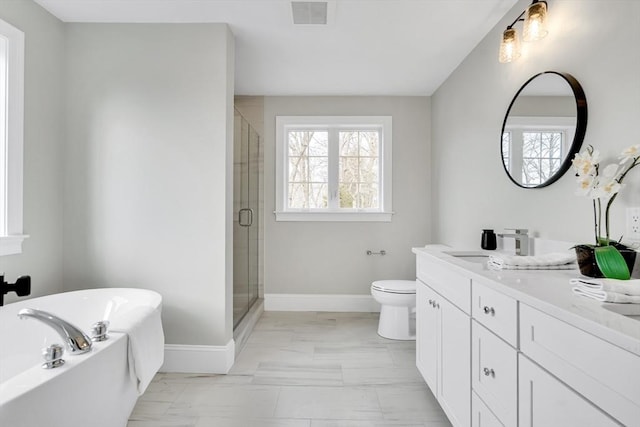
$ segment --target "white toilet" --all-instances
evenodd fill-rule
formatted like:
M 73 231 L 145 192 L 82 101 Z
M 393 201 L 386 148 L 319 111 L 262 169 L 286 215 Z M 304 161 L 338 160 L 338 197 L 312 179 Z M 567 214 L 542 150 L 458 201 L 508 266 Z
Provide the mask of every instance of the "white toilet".
M 371 286 L 371 294 L 377 302 L 381 304 L 381 309 L 378 330 L 378 334 L 385 338 L 399 340 L 415 340 L 415 318 L 416 296 L 416 282 L 408 280 L 383 280 L 373 282 Z

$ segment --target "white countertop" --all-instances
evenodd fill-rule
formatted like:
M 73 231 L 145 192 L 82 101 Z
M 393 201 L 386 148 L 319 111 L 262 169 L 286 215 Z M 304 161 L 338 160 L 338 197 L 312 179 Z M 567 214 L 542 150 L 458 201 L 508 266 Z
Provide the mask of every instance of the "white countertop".
M 604 308 L 605 304 L 592 299 L 576 295 L 571 291 L 570 278 L 582 277 L 578 269 L 572 270 L 489 270 L 486 263 L 477 263 L 466 261 L 462 258 L 452 256 L 443 252 L 456 250 L 440 245 L 429 245 L 423 248 L 412 248 L 416 255 L 426 255 L 439 260 L 457 270 L 465 273 L 468 277 L 515 299 L 626 350 L 640 356 L 640 318 L 632 318 Z M 640 315 L 640 304 L 633 307 L 619 307 L 633 310 L 637 307 Z M 492 251 L 473 251 L 478 253 L 483 252 L 489 255 L 496 254 Z

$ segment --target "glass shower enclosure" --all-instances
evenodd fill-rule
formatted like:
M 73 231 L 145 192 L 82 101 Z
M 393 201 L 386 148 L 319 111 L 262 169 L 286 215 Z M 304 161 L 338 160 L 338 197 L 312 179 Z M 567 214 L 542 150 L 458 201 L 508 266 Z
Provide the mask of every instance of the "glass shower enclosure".
M 233 322 L 235 328 L 249 311 L 252 305 L 259 298 L 259 286 L 260 204 L 260 139 L 258 134 L 241 114 L 235 109 L 234 122 L 234 202 L 233 253 Z

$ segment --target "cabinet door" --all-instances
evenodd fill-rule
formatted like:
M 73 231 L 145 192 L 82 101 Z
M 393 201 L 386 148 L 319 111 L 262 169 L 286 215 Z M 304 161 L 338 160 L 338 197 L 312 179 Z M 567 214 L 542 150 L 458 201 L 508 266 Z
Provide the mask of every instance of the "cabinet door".
M 440 404 L 454 426 L 470 426 L 471 420 L 471 321 L 468 315 L 440 296 L 437 302 L 436 308 L 440 315 L 440 366 L 438 382 L 438 397 Z
M 521 354 L 519 358 L 519 427 L 612 427 L 621 425 L 608 416 L 573 390 Z
M 438 312 L 435 307 L 435 302 L 439 297 L 436 293 L 418 279 L 416 294 L 416 365 L 423 377 L 435 396 L 437 396 L 437 367 L 438 363 L 437 356 L 438 341 L 437 336 Z

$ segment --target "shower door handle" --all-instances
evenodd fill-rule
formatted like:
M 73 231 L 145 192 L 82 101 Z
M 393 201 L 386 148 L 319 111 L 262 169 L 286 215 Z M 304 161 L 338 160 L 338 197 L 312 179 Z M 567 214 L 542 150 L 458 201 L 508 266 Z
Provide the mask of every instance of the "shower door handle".
M 238 220 L 239 226 L 245 227 L 249 227 L 252 226 L 253 222 L 253 210 L 248 208 L 243 208 L 238 211 Z M 243 223 L 243 213 L 244 213 L 248 214 L 246 215 L 247 221 Z

